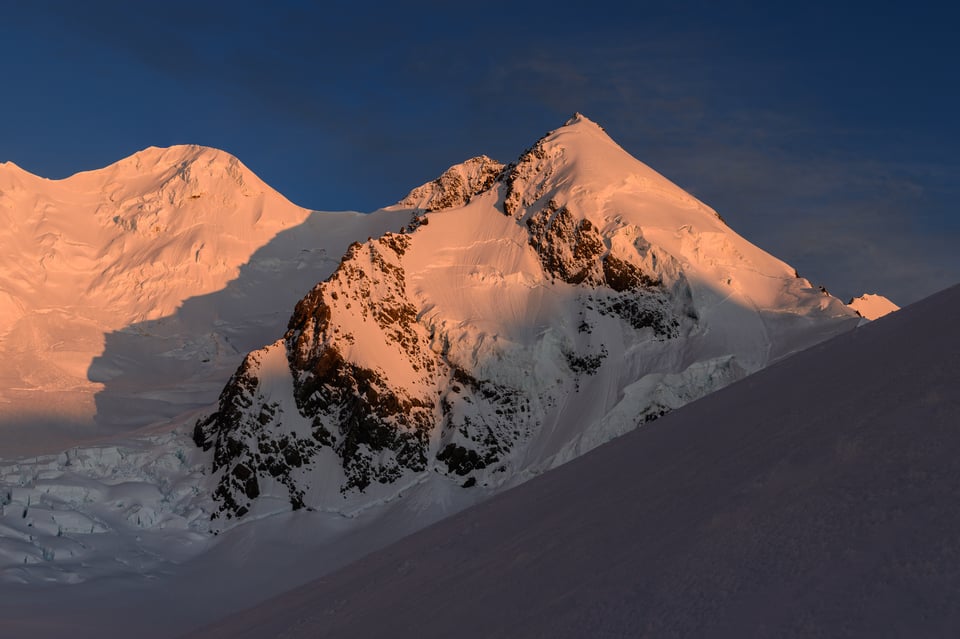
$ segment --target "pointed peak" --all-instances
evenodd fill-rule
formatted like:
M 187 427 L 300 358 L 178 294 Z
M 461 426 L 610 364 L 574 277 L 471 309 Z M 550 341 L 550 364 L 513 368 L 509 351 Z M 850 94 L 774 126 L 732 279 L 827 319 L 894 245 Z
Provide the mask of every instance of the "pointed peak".
M 576 127 L 579 125 L 585 128 L 589 127 L 600 131 L 605 132 L 602 126 L 597 123 L 586 116 L 579 112 L 576 112 L 564 123 L 563 128 L 570 127 Z
M 503 204 L 505 215 L 512 216 L 536 202 L 540 207 L 553 197 L 561 204 L 572 196 L 568 185 L 576 185 L 579 192 L 609 193 L 612 184 L 628 185 L 661 200 L 666 200 L 685 208 L 696 208 L 700 206 L 694 198 L 649 167 L 632 156 L 611 138 L 604 129 L 578 111 L 562 126 L 546 134 L 506 169 L 503 178 L 506 184 L 506 194 Z
M 608 149 L 614 147 L 622 149 L 609 135 L 603 127 L 580 112 L 576 112 L 560 127 L 549 132 L 537 142 L 537 146 L 550 145 L 562 139 L 564 144 L 572 143 L 576 146 L 583 144 L 591 145 L 597 143 Z
M 564 126 L 570 126 L 581 123 L 586 123 L 594 125 L 600 127 L 597 124 L 578 111 L 577 111 L 565 122 Z

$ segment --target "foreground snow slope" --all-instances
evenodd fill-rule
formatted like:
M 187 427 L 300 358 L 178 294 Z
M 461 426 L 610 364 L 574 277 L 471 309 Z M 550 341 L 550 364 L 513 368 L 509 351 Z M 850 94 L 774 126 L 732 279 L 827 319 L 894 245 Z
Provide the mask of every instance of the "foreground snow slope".
M 960 287 L 954 287 L 887 317 L 794 356 L 538 478 L 371 555 L 335 573 L 191 635 L 197 637 L 389 637 L 781 636 L 956 636 L 960 631 L 954 594 L 960 590 L 960 521 L 953 506 L 960 483 L 960 394 L 960 333 Z
M 210 402 L 245 353 L 284 326 L 287 307 L 334 267 L 348 242 L 384 232 L 383 216 L 317 213 L 293 205 L 261 181 L 237 159 L 221 151 L 195 146 L 149 148 L 103 169 L 78 174 L 62 180 L 41 179 L 9 163 L 0 165 L 0 360 L 0 449 L 4 456 L 53 451 L 94 435 L 122 430 L 172 416 Z
M 196 426 L 196 442 L 213 451 L 219 526 L 253 512 L 256 516 L 301 507 L 352 514 L 398 497 L 417 486 L 442 481 L 480 492 L 494 491 L 555 466 L 794 351 L 856 326 L 859 317 L 840 301 L 814 288 L 789 266 L 736 235 L 715 212 L 624 151 L 597 125 L 579 114 L 505 167 L 483 156 L 452 168 L 436 181 L 415 190 L 392 210 L 415 214 L 407 231 L 352 245 L 337 270 L 298 303 L 283 338 L 249 355 L 222 393 L 218 410 Z

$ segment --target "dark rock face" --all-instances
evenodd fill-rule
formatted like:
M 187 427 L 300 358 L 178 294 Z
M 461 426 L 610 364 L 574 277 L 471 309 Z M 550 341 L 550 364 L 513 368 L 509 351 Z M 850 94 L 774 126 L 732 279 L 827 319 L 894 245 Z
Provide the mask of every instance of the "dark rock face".
M 472 197 L 491 188 L 504 168 L 503 164 L 485 156 L 478 156 L 447 170 L 438 178 L 411 191 L 398 205 L 402 207 L 417 209 L 423 212 L 444 210 L 463 206 L 469 202 Z
M 544 161 L 549 156 L 544 146 L 543 138 L 532 147 L 524 152 L 516 162 L 505 167 L 498 180 L 504 184 L 504 198 L 502 206 L 504 214 L 511 217 L 515 217 L 517 213 L 530 207 L 545 194 L 553 170 Z M 532 185 L 532 193 L 523 194 L 530 187 Z
M 287 486 L 292 509 L 303 508 L 304 489 L 296 485 L 292 472 L 306 463 L 322 442 L 322 433 L 315 433 L 313 438 L 306 438 L 282 429 L 283 415 L 278 403 L 267 401 L 259 391 L 259 381 L 254 372 L 259 364 L 263 350 L 247 356 L 220 396 L 218 411 L 205 419 L 197 422 L 194 432 L 194 441 L 205 450 L 214 449 L 213 471 L 223 471 L 213 496 L 222 506 L 214 516 L 240 517 L 247 513 L 260 492 L 259 478 L 272 477 Z
M 636 330 L 651 328 L 658 339 L 669 339 L 678 337 L 681 322 L 679 314 L 673 310 L 676 305 L 669 295 L 656 289 L 643 292 L 632 291 L 613 295 L 599 295 L 593 296 L 598 312 L 602 315 L 611 315 L 619 317 Z
M 420 472 L 427 467 L 429 435 L 434 423 L 434 397 L 412 395 L 388 383 L 379 372 L 346 360 L 340 349 L 356 340 L 337 320 L 338 306 L 356 311 L 354 316 L 377 323 L 389 347 L 401 351 L 413 369 L 429 380 L 437 373 L 436 356 L 425 347 L 423 330 L 416 327 L 416 311 L 406 298 L 403 270 L 395 263 L 410 241 L 405 236 L 389 234 L 379 240 L 351 246 L 337 272 L 298 303 L 283 341 L 273 347 L 284 347 L 293 383 L 293 393 L 300 420 L 308 422 L 310 437 L 303 437 L 284 425 L 282 410 L 261 393 L 260 382 L 254 373 L 263 351 L 251 354 L 230 381 L 221 396 L 218 411 L 196 425 L 195 441 L 206 449 L 214 447 L 214 471 L 222 472 L 215 495 L 227 517 L 244 515 L 258 492 L 257 477 L 271 476 L 287 486 L 293 508 L 303 507 L 305 486 L 299 485 L 291 470 L 309 465 L 321 447 L 330 447 L 341 461 L 345 476 L 340 492 L 363 491 L 371 482 L 390 483 L 407 471 Z
M 345 362 L 335 349 L 330 348 L 316 360 L 308 360 L 304 369 L 295 369 L 295 395 L 301 415 L 312 420 L 315 432 L 320 434 L 323 442 L 329 444 L 341 460 L 347 478 L 339 490 L 346 492 L 355 489 L 362 491 L 372 482 L 388 483 L 396 480 L 407 470 L 418 472 L 426 469 L 428 437 L 433 424 L 433 407 L 425 398 L 412 397 L 391 388 L 376 371 Z
M 645 274 L 635 265 L 611 255 L 607 255 L 602 259 L 603 281 L 607 286 L 617 292 L 632 291 L 643 289 L 655 289 L 662 286 L 662 281 L 656 280 Z
M 515 444 L 527 439 L 536 427 L 530 407 L 530 398 L 520 390 L 486 380 L 478 380 L 461 368 L 453 367 L 449 389 L 441 401 L 442 421 L 440 444 L 436 459 L 445 465 L 441 469 L 445 474 L 463 477 L 489 467 L 498 472 L 507 471 L 505 461 Z M 476 477 L 468 477 L 466 485 L 474 485 Z
M 608 353 L 605 346 L 602 346 L 600 352 L 593 354 L 579 354 L 574 351 L 564 351 L 564 356 L 567 362 L 568 367 L 575 373 L 580 374 L 584 373 L 590 375 L 595 374 L 602 364 Z
M 526 224 L 530 233 L 530 244 L 537 252 L 545 272 L 556 278 L 571 284 L 582 284 L 607 287 L 617 292 L 650 290 L 662 288 L 662 281 L 646 274 L 637 266 L 608 253 L 607 247 L 598 229 L 586 218 L 575 220 L 567 206 L 561 206 L 552 198 L 542 210 L 527 217 Z
M 603 283 L 603 271 L 600 259 L 606 251 L 606 247 L 600 234 L 588 219 L 575 220 L 566 206 L 561 206 L 554 200 L 550 200 L 542 210 L 526 219 L 526 224 L 530 233 L 530 245 L 536 250 L 545 271 L 554 277 L 572 284 L 585 284 L 598 285 Z
M 646 274 L 637 266 L 608 252 L 606 244 L 596 227 L 586 218 L 576 220 L 568 208 L 551 199 L 544 208 L 525 219 L 530 235 L 530 245 L 536 250 L 545 272 L 555 278 L 571 284 L 587 286 L 599 290 L 589 298 L 601 314 L 619 316 L 635 329 L 651 328 L 659 339 L 677 338 L 681 320 L 674 310 L 673 295 L 667 291 L 661 279 Z M 689 292 L 685 282 L 681 282 L 681 288 Z

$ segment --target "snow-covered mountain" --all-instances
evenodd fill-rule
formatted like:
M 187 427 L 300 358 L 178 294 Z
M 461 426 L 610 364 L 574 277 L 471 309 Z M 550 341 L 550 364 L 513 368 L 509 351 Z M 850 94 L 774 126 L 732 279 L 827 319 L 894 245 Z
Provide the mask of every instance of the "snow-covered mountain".
M 211 401 L 246 352 L 257 347 L 283 327 L 291 305 L 335 267 L 345 245 L 356 238 L 384 232 L 383 216 L 317 213 L 293 205 L 261 181 L 237 159 L 221 151 L 197 146 L 179 146 L 166 149 L 150 148 L 102 169 L 55 181 L 37 177 L 10 163 L 0 165 L 0 356 L 6 365 L 0 371 L 0 447 L 6 456 L 68 446 L 76 440 L 168 418 Z
M 884 296 L 877 294 L 865 294 L 861 296 L 851 299 L 847 305 L 867 320 L 875 320 L 888 314 L 897 311 L 900 307 Z
M 0 390 L 0 617 L 35 636 L 98 636 L 121 627 L 143 636 L 170 636 L 313 578 L 489 497 L 800 349 L 857 326 L 856 313 L 732 231 L 712 210 L 624 152 L 595 124 L 578 115 L 507 166 L 481 155 L 454 167 L 392 206 L 371 214 L 310 212 L 288 203 L 227 154 L 198 147 L 147 150 L 110 167 L 58 181 L 42 180 L 10 165 L 0 166 L 0 215 L 5 216 L 0 290 L 11 310 L 0 343 L 7 365 Z M 38 626 L 40 602 L 58 608 L 58 619 Z M 104 601 L 134 612 L 104 622 Z
M 780 357 L 854 327 L 859 319 L 847 306 L 796 276 L 795 270 L 735 234 L 715 212 L 625 152 L 597 125 L 579 114 L 505 167 L 483 156 L 454 167 L 389 210 L 413 215 L 407 228 L 350 246 L 336 271 L 298 303 L 282 338 L 248 355 L 221 395 L 218 410 L 196 424 L 195 441 L 214 455 L 219 513 L 225 519 L 303 507 L 352 513 L 397 497 L 419 484 L 445 482 L 487 493 L 551 468 L 641 424 L 734 381 Z

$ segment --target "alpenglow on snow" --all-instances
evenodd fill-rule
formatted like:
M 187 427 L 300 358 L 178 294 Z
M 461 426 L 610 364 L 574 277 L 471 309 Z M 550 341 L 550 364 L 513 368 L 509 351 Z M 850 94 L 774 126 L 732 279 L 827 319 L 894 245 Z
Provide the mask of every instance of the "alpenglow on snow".
M 414 486 L 438 482 L 487 493 L 549 469 L 669 411 L 747 375 L 778 358 L 856 326 L 855 312 L 796 275 L 795 270 L 738 236 L 711 209 L 626 153 L 597 125 L 578 113 L 507 166 L 482 156 L 453 167 L 381 214 L 396 215 L 398 231 L 350 245 L 336 270 L 297 303 L 285 333 L 274 342 L 249 354 L 221 393 L 217 410 L 197 422 L 193 438 L 205 450 L 212 450 L 217 519 L 223 524 L 247 514 L 306 507 L 351 514 L 398 496 Z

